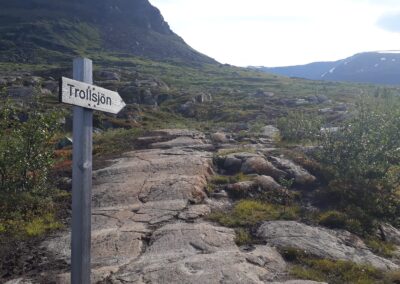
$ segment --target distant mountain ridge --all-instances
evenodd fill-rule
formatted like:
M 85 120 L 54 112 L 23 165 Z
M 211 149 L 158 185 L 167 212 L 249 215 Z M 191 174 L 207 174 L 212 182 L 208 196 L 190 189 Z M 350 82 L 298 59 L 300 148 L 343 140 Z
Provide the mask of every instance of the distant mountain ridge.
M 212 63 L 216 61 L 196 51 L 187 45 L 182 38 L 175 34 L 164 20 L 159 10 L 151 5 L 147 0 L 11 0 L 0 0 L 0 61 L 5 62 L 44 63 L 70 59 L 70 56 L 83 55 L 95 57 L 105 53 L 123 58 L 124 54 L 137 56 L 159 60 L 173 60 L 189 62 Z
M 400 85 L 400 51 L 393 50 L 381 51 L 359 53 L 347 58 L 341 60 L 329 62 L 317 62 L 304 65 L 280 67 L 250 67 L 270 73 L 292 77 L 296 77 L 315 80 L 321 80 L 366 83 L 379 84 Z

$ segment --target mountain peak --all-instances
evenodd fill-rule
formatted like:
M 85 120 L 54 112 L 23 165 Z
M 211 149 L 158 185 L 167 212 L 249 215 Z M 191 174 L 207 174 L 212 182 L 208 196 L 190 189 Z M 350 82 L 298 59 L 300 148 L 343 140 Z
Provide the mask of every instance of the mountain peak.
M 214 63 L 214 60 L 196 51 L 190 47 L 177 35 L 170 28 L 158 9 L 151 5 L 148 0 L 23 0 L 0 0 L 1 9 L 0 14 L 0 23 L 2 28 L 0 32 L 0 61 L 38 63 L 68 60 L 74 56 L 96 56 L 102 53 L 111 53 L 118 56 L 131 55 L 160 60 L 173 60 L 191 63 Z

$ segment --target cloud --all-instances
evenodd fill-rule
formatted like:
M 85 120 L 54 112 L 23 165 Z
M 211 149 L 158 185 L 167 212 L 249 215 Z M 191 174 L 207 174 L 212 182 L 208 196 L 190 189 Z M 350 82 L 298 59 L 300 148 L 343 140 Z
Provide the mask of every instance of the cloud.
M 397 33 L 400 33 L 400 11 L 395 12 L 387 13 L 386 13 L 379 18 L 377 22 L 378 27 L 379 27 L 384 30 Z

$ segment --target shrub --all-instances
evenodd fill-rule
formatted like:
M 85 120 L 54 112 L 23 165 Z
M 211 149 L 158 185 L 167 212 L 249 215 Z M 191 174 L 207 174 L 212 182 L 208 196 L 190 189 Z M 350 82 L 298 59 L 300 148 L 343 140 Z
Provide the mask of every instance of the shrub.
M 322 199 L 332 204 L 336 204 L 336 208 L 346 212 L 350 217 L 360 221 L 364 229 L 373 227 L 377 220 L 384 220 L 396 224 L 400 211 L 400 204 L 397 192 L 400 185 L 400 169 L 398 165 L 400 161 L 400 98 L 390 99 L 366 99 L 359 102 L 352 117 L 342 124 L 339 131 L 332 133 L 327 132 L 321 138 L 321 146 L 314 157 L 323 165 L 325 178 L 328 182 L 328 188 L 322 192 Z
M 306 113 L 304 112 L 289 112 L 289 114 L 285 117 L 278 119 L 277 125 L 281 133 L 281 140 L 291 142 L 296 142 L 315 141 L 319 137 L 321 128 L 323 125 L 323 120 L 320 116 Z
M 35 107 L 26 114 L 29 119 L 22 123 L 18 118 L 18 112 L 9 102 L 5 102 L 0 111 L 0 192 L 41 191 L 45 189 L 48 182 L 47 178 L 53 162 L 53 149 L 51 141 L 58 127 L 56 112 L 48 113 L 41 113 Z
M 346 221 L 348 217 L 344 213 L 336 211 L 332 210 L 334 211 L 329 211 L 322 213 L 319 217 L 318 223 L 321 225 L 331 228 L 335 228 L 344 229 L 346 226 Z
M 52 139 L 58 129 L 58 115 L 54 112 L 41 112 L 39 103 L 35 101 L 22 112 L 17 109 L 10 101 L 2 101 L 0 112 L 0 233 L 10 233 L 14 235 L 31 236 L 36 236 L 50 229 L 60 226 L 54 218 L 55 206 L 52 198 L 56 194 L 49 179 L 49 173 L 53 165 L 53 146 Z M 22 113 L 26 119 L 19 119 Z

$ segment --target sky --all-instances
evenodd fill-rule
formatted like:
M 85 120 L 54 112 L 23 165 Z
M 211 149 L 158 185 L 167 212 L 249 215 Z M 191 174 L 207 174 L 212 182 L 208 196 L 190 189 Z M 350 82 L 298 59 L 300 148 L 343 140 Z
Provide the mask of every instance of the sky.
M 151 3 L 159 9 L 173 31 L 183 38 L 190 46 L 222 63 L 226 63 L 238 66 L 283 66 L 304 64 L 317 61 L 331 61 L 345 58 L 360 52 L 380 50 L 400 50 L 400 0 L 150 0 Z

